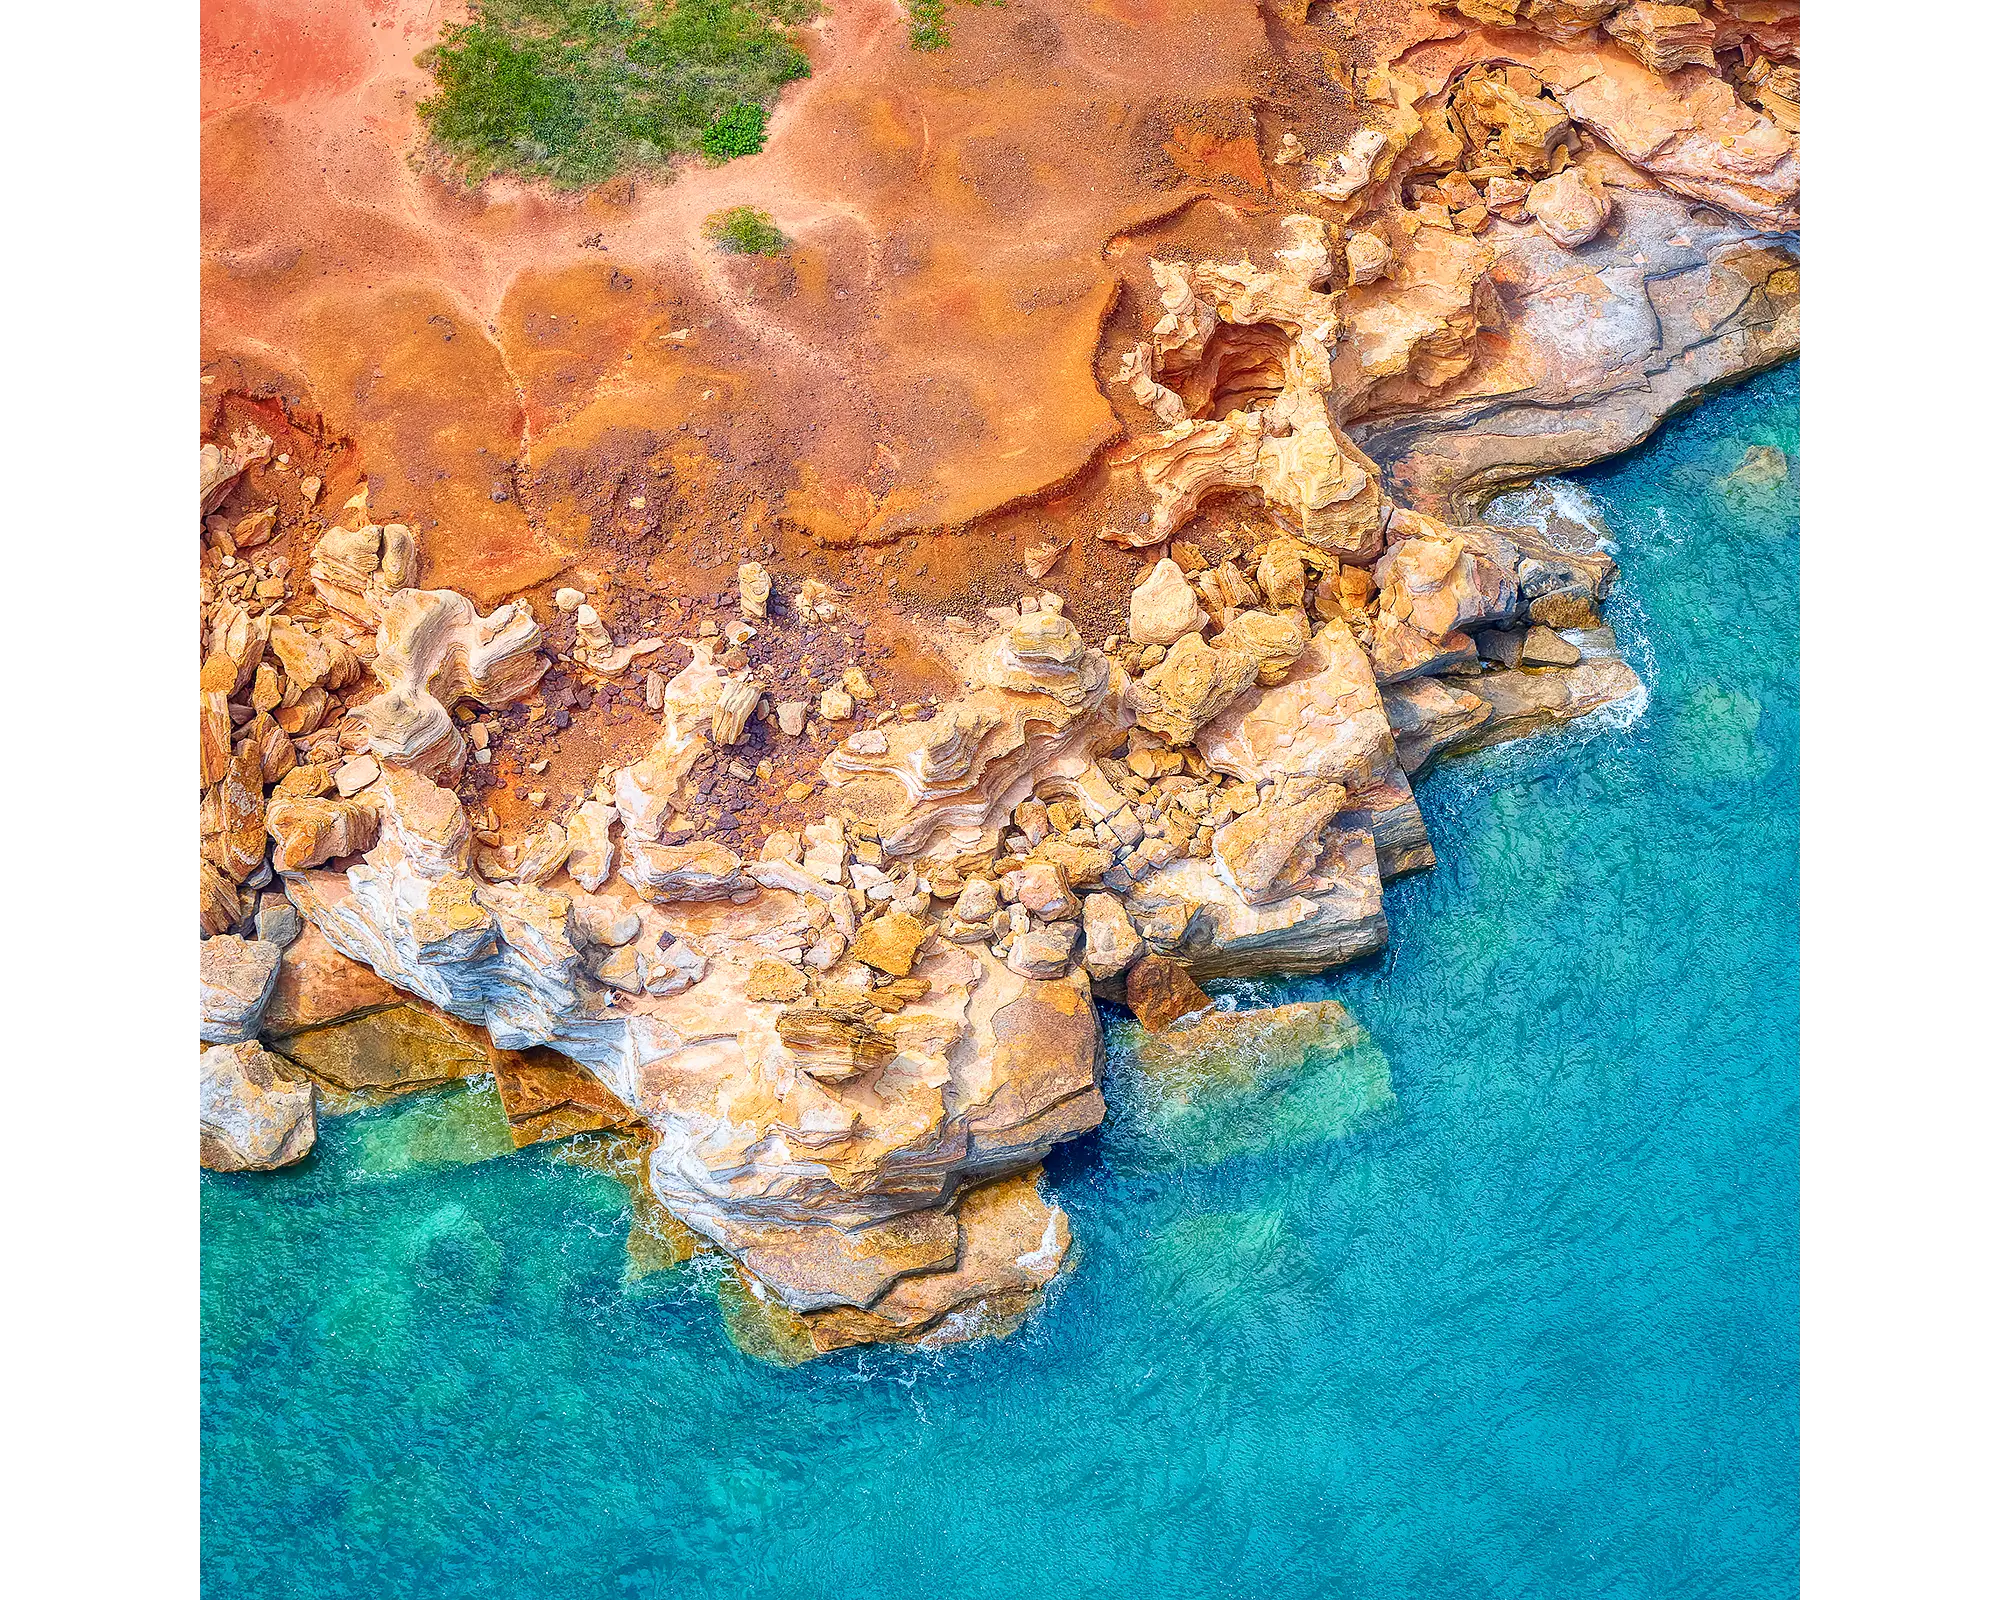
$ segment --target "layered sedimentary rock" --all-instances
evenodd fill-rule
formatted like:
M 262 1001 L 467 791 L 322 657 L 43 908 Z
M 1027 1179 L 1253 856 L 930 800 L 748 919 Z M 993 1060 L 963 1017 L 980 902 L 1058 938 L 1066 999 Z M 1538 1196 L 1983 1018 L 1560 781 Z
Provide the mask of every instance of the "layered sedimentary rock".
M 231 1172 L 272 1170 L 300 1161 L 312 1150 L 317 1134 L 315 1091 L 312 1082 L 289 1069 L 286 1063 L 252 1041 L 206 1049 L 201 1056 L 201 1165 L 212 1170 Z
M 1343 296 L 1344 348 L 1336 353 L 1333 411 L 1416 507 L 1464 520 L 1495 487 L 1596 459 L 1639 440 L 1667 413 L 1711 383 L 1788 358 L 1798 350 L 1797 7 L 1710 8 L 1646 5 L 1607 7 L 1478 1 L 1456 7 L 1469 23 L 1414 47 L 1379 76 L 1367 114 L 1384 135 L 1368 182 L 1350 194 L 1348 226 L 1388 244 L 1390 260 L 1372 287 Z
M 416 588 L 422 555 L 408 526 L 368 521 L 365 492 L 315 541 L 305 577 L 205 567 L 201 741 L 205 1038 L 264 1041 L 329 1092 L 363 1095 L 493 1071 L 519 1142 L 590 1128 L 634 1129 L 645 1145 L 648 1201 L 733 1258 L 730 1325 L 798 1355 L 883 1339 L 943 1341 L 1011 1328 L 1062 1267 L 1071 1233 L 1038 1179 L 1045 1157 L 1104 1118 L 1097 998 L 1128 1002 L 1173 1053 L 1211 1060 L 1234 1024 L 1204 1007 L 1209 979 L 1325 969 L 1382 947 L 1385 881 L 1435 861 L 1411 779 L 1442 756 L 1645 699 L 1598 610 L 1616 570 L 1599 543 L 1481 509 L 1491 489 L 1628 444 L 1699 386 L 1795 348 L 1797 153 L 1779 109 L 1796 103 L 1796 40 L 1773 8 L 1622 6 L 1591 0 L 1467 0 L 1437 33 L 1363 84 L 1363 128 L 1323 158 L 1278 162 L 1281 222 L 1241 261 L 1151 259 L 1160 316 L 1117 368 L 1142 420 L 1105 459 L 1107 521 L 1037 534 L 1024 561 L 1039 580 L 1090 532 L 1159 559 L 1093 643 L 1054 593 L 925 626 L 926 692 L 892 706 L 857 663 L 788 701 L 741 643 L 812 632 L 863 601 L 729 553 L 726 626 L 620 644 L 580 588 L 557 590 L 554 646 L 524 599 L 482 613 L 461 594 Z M 650 745 L 626 744 L 571 795 L 547 782 L 510 839 L 474 799 L 486 708 L 528 696 L 557 654 L 595 681 L 645 673 Z M 703 796 L 720 768 L 765 782 L 760 727 L 798 741 L 810 727 L 817 773 L 786 791 L 813 819 L 719 827 Z M 246 1166 L 284 1155 L 291 1132 L 237 1110 L 228 1143 Z M 203 458 L 205 514 L 259 458 L 249 436 Z M 310 925 L 289 947 L 242 940 L 280 888 Z M 1303 1010 L 1278 1019 L 1289 1042 L 1340 1018 Z M 254 509 L 209 537 L 267 539 Z M 330 970 L 335 959 L 370 968 L 369 988 Z
M 975 1303 L 1000 1321 L 1057 1268 L 1068 1233 L 1059 1211 L 1017 1189 L 998 1239 L 1036 1223 L 1035 1249 L 1008 1254 L 981 1232 L 1001 1225 L 994 1180 L 1023 1173 L 1103 1117 L 1094 988 L 1116 995 L 1135 961 L 1170 956 L 1188 978 L 1324 968 L 1381 945 L 1383 878 L 1430 859 L 1371 652 L 1395 628 L 1428 638 L 1526 622 L 1527 594 L 1558 584 L 1588 590 L 1603 573 L 1483 529 L 1394 512 L 1370 583 L 1310 585 L 1312 571 L 1346 570 L 1320 547 L 1284 538 L 1255 553 L 1257 583 L 1218 589 L 1223 625 L 1167 574 L 1174 628 L 1193 621 L 1158 667 L 1140 673 L 1085 642 L 1057 603 L 1025 602 L 948 636 L 962 688 L 931 713 L 850 734 L 824 762 L 830 811 L 799 838 L 773 836 L 755 858 L 685 831 L 691 777 L 749 680 L 697 640 L 686 668 L 658 687 L 660 734 L 645 757 L 611 776 L 615 806 L 581 801 L 532 882 L 481 871 L 463 802 L 416 768 L 389 763 L 367 790 L 377 836 L 353 866 L 289 872 L 288 893 L 327 942 L 441 1012 L 480 1025 L 499 1051 L 549 1049 L 585 1067 L 651 1134 L 651 1191 L 676 1217 L 735 1257 L 763 1295 L 808 1326 L 815 1347 L 923 1334 Z M 366 1080 L 324 1061 L 315 1070 L 346 1087 Z M 1559 715 L 1568 698 L 1552 688 L 1534 712 Z
M 450 714 L 462 700 L 492 707 L 523 696 L 539 681 L 549 662 L 538 650 L 542 635 L 530 609 L 513 601 L 482 618 L 467 598 L 450 591 L 402 590 L 392 593 L 382 602 L 373 667 L 384 691 L 359 709 L 369 734 L 369 748 L 384 762 L 438 776 L 461 771 L 467 754 L 467 743 Z

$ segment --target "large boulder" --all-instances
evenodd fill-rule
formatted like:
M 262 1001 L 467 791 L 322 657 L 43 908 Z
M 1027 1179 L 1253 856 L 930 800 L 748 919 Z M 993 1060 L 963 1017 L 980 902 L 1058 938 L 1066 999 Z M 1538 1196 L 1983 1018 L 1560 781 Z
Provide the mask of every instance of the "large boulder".
M 206 1049 L 201 1056 L 201 1166 L 227 1172 L 272 1170 L 300 1161 L 314 1146 L 317 1132 L 314 1085 L 291 1070 L 285 1062 L 252 1041 Z
M 200 948 L 201 1040 L 211 1043 L 238 1043 L 254 1037 L 276 983 L 283 950 L 276 944 L 225 934 L 203 941 Z
M 1531 186 L 1524 204 L 1551 240 L 1566 249 L 1577 249 L 1597 236 L 1609 219 L 1612 207 L 1606 188 L 1593 172 L 1576 165 Z

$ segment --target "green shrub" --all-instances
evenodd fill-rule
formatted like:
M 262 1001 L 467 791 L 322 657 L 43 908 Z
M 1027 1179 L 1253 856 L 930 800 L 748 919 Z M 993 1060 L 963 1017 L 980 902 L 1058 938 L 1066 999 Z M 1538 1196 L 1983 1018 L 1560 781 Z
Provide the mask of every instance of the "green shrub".
M 767 113 L 763 106 L 753 103 L 744 103 L 719 116 L 703 133 L 700 145 L 705 156 L 718 163 L 735 157 L 757 154 L 765 145 Z
M 696 151 L 718 161 L 762 149 L 766 110 L 786 83 L 808 76 L 808 62 L 787 31 L 819 12 L 819 0 L 475 0 L 470 20 L 448 28 L 440 45 L 423 59 L 437 90 L 418 107 L 432 138 L 475 182 L 497 171 L 547 179 L 562 187 L 584 187 L 626 170 L 659 166 Z
M 785 248 L 787 241 L 768 214 L 751 206 L 737 206 L 712 213 L 703 225 L 703 235 L 725 252 L 735 254 L 776 255 Z

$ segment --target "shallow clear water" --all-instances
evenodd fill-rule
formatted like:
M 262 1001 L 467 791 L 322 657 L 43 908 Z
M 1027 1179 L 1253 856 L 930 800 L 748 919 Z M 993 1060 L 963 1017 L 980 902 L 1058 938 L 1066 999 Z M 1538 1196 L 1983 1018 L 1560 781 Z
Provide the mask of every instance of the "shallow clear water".
M 1447 766 L 1420 789 L 1442 865 L 1390 889 L 1391 945 L 1379 959 L 1324 979 L 1243 987 L 1242 999 L 1340 997 L 1370 1041 L 1222 1114 L 1170 1117 L 1133 1090 L 1114 1046 L 1108 1126 L 1050 1163 L 1081 1257 L 1052 1302 L 1013 1340 L 938 1352 L 871 1351 L 777 1372 L 737 1354 L 716 1319 L 708 1262 L 624 1284 L 625 1191 L 544 1149 L 454 1166 L 444 1157 L 492 1147 L 480 1117 L 445 1101 L 326 1122 L 316 1158 L 275 1178 L 204 1177 L 204 1560 L 207 1592 L 233 1596 L 953 1596 L 1778 1596 L 1797 1590 L 1797 498 L 1792 483 L 1717 489 L 1755 444 L 1797 455 L 1797 369 L 1725 393 L 1625 461 L 1583 476 L 1621 547 L 1614 625 L 1640 648 L 1651 703 L 1631 726 L 1573 730 Z

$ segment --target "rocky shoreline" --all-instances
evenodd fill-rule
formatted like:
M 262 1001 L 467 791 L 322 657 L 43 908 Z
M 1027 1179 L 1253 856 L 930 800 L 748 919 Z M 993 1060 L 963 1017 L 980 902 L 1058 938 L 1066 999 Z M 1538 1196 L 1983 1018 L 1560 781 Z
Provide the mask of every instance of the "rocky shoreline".
M 1275 139 L 1269 166 L 1288 185 L 1242 261 L 1149 255 L 1145 337 L 1099 350 L 1125 433 L 1027 551 L 1013 602 L 927 618 L 850 566 L 840 582 L 743 559 L 727 589 L 664 595 L 686 636 L 613 629 L 623 594 L 577 575 L 540 612 L 525 594 L 483 613 L 461 592 L 422 586 L 425 535 L 370 515 L 366 483 L 328 519 L 317 511 L 339 447 L 280 413 L 240 411 L 203 446 L 202 821 L 203 1165 L 268 1171 L 310 1152 L 318 1103 L 493 1073 L 519 1143 L 615 1128 L 644 1148 L 650 1199 L 734 1263 L 759 1342 L 802 1356 L 880 1340 L 947 1340 L 1009 1331 L 1063 1267 L 1070 1223 L 1037 1184 L 1043 1158 L 1104 1119 L 1099 1000 L 1129 1006 L 1153 1037 L 1148 1070 L 1198 1074 L 1232 1019 L 1209 1013 L 1204 981 L 1333 967 L 1382 947 L 1384 882 L 1435 863 L 1413 780 L 1441 757 L 1529 734 L 1644 694 L 1599 611 L 1617 570 L 1587 526 L 1479 520 L 1493 492 L 1624 449 L 1705 389 L 1797 352 L 1796 6 L 1466 0 L 1357 82 L 1365 123 L 1339 151 Z M 1136 553 L 1114 628 L 1083 630 L 1108 599 L 1080 570 L 1079 543 Z M 563 744 L 599 749 L 631 717 L 653 732 L 642 752 L 564 782 Z M 914 636 L 922 666 L 861 661 L 857 640 Z M 521 803 L 501 808 L 491 775 L 511 759 Z

